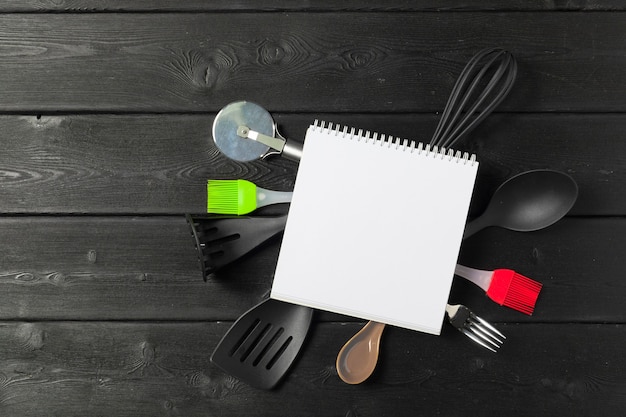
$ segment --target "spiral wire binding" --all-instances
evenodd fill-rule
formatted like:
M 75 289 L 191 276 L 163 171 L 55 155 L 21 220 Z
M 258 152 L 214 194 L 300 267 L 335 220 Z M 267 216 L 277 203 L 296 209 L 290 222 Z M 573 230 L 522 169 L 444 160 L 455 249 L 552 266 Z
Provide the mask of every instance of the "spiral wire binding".
M 447 148 L 429 144 L 424 145 L 422 142 L 416 143 L 407 139 L 403 139 L 389 135 L 380 134 L 376 132 L 365 131 L 351 127 L 343 126 L 316 119 L 310 128 L 314 131 L 338 137 L 374 145 L 383 146 L 387 145 L 388 148 L 395 147 L 395 149 L 432 157 L 464 164 L 470 163 L 473 166 L 476 161 L 476 155 Z

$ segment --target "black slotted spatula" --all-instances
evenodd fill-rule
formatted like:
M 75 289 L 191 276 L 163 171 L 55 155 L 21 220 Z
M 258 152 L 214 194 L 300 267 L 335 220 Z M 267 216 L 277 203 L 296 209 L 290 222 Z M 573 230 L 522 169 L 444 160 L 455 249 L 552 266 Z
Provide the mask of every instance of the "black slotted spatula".
M 299 353 L 308 333 L 313 313 L 311 308 L 272 299 L 267 299 L 246 312 L 235 322 L 224 336 L 217 346 L 211 357 L 211 361 L 225 372 L 256 388 L 265 389 L 272 389 L 287 372 Z

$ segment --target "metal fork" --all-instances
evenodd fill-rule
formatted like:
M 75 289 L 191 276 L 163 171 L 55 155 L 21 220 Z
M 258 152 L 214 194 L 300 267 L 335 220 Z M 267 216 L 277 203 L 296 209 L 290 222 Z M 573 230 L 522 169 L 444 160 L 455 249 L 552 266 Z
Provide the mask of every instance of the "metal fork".
M 446 312 L 449 318 L 449 322 L 466 336 L 485 348 L 493 352 L 501 346 L 506 338 L 502 333 L 485 320 L 475 315 L 468 307 L 459 304 L 453 305 L 446 305 Z

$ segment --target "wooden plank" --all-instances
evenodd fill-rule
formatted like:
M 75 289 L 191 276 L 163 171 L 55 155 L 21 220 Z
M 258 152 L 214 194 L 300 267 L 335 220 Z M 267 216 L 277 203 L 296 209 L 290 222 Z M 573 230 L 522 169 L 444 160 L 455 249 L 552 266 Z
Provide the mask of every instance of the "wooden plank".
M 526 233 L 509 231 L 498 228 L 490 228 L 464 242 L 460 256 L 460 263 L 472 267 L 490 270 L 503 267 L 512 269 L 544 284 L 533 316 L 523 318 L 533 321 L 548 321 L 573 322 L 578 320 L 592 322 L 622 322 L 621 314 L 606 304 L 621 305 L 626 292 L 618 263 L 619 253 L 626 245 L 626 240 L 619 235 L 618 229 L 611 229 L 624 222 L 624 218 L 567 218 L 544 230 Z M 510 309 L 503 309 L 491 301 L 477 288 L 468 282 L 456 279 L 450 299 L 456 302 L 466 303 L 496 320 L 500 319 L 517 321 L 522 314 Z M 604 315 L 603 310 L 611 313 Z
M 363 385 L 351 386 L 339 381 L 334 366 L 336 355 L 342 343 L 361 327 L 356 324 L 319 324 L 314 326 L 300 358 L 283 383 L 274 391 L 256 390 L 223 373 L 209 362 L 210 352 L 231 323 L 213 323 L 5 322 L 0 324 L 0 410 L 6 415 L 53 415 L 76 416 L 92 415 L 141 416 L 177 415 L 194 416 L 342 415 L 357 416 L 414 416 L 417 410 L 426 415 L 464 416 L 468 415 L 497 416 L 516 414 L 551 417 L 557 415 L 619 415 L 626 407 L 626 362 L 622 353 L 626 338 L 624 325 L 571 325 L 565 324 L 505 325 L 499 326 L 509 337 L 499 354 L 494 354 L 473 345 L 457 331 L 447 326 L 441 337 L 389 328 L 384 335 L 382 356 L 375 374 Z
M 226 103 L 243 98 L 263 103 L 275 111 L 408 112 L 441 110 L 463 66 L 477 51 L 485 47 L 504 46 L 520 60 L 517 86 L 501 107 L 508 111 L 618 112 L 626 110 L 626 93 L 624 15 L 619 13 L 526 13 L 236 13 L 0 14 L 0 48 L 4 51 L 0 71 L 3 93 L 0 97 L 0 112 L 130 111 L 137 112 L 198 112 L 217 111 Z
M 204 212 L 206 205 L 205 183 L 208 178 L 246 178 L 270 189 L 291 190 L 298 164 L 278 158 L 250 163 L 236 163 L 221 155 L 213 144 L 210 132 L 214 114 L 202 115 L 82 115 L 30 116 L 0 116 L 0 128 L 2 132 L 0 161 L 2 184 L 0 188 L 0 211 L 4 213 L 68 213 L 175 214 Z M 531 169 L 550 168 L 569 173 L 580 186 L 579 200 L 571 213 L 577 215 L 626 215 L 626 196 L 620 191 L 626 188 L 626 161 L 620 156 L 626 154 L 626 142 L 622 140 L 622 132 L 626 131 L 626 117 L 621 114 L 493 114 L 465 141 L 458 144 L 458 148 L 476 153 L 481 163 L 480 173 L 474 198 L 473 214 L 479 214 L 498 185 L 514 174 Z M 283 133 L 297 141 L 302 141 L 307 127 L 315 118 L 427 142 L 434 131 L 439 116 L 419 114 L 392 115 L 378 114 L 285 114 L 272 112 Z
M 206 212 L 206 179 L 213 175 L 224 175 L 228 173 L 244 177 L 269 172 L 259 164 L 236 164 L 221 155 L 210 142 L 212 117 L 169 116 L 151 116 L 138 118 L 123 116 L 55 116 L 38 118 L 33 116 L 16 119 L 2 118 L 9 132 L 3 142 L 7 145 L 3 169 L 6 187 L 2 190 L 11 194 L 13 209 L 6 205 L 2 210 L 24 212 L 106 212 L 129 213 L 146 212 L 139 207 L 151 206 L 155 212 Z M 79 201 L 92 201 L 85 205 Z
M 202 278 L 190 230 L 182 216 L 134 218 L 130 217 L 43 217 L 0 218 L 0 251 L 2 258 L 0 265 L 0 320 L 233 320 L 268 295 L 278 254 L 280 239 L 276 239 L 257 252 L 213 276 L 205 283 Z M 496 228 L 486 230 L 465 241 L 461 251 L 461 263 L 475 268 L 490 269 L 501 267 L 511 268 L 544 284 L 534 315 L 529 317 L 510 309 L 501 307 L 489 300 L 479 288 L 458 279 L 454 283 L 450 301 L 466 303 L 494 322 L 623 322 L 626 318 L 623 303 L 626 292 L 623 276 L 623 266 L 618 262 L 626 245 L 626 220 L 622 218 L 568 218 L 545 230 L 529 233 L 512 232 Z M 337 315 L 323 314 L 321 320 L 337 320 Z M 391 259 L 388 274 L 394 273 Z M 322 256 L 319 273 L 324 273 Z
M 4 289 L 1 296 L 4 300 L 0 313 L 3 317 L 48 318 L 77 320 L 90 319 L 127 319 L 198 320 L 236 317 L 268 293 L 276 260 L 277 241 L 267 249 L 256 253 L 251 264 L 238 265 L 207 283 L 203 281 L 191 231 L 183 216 L 169 218 L 79 217 L 56 218 L 52 217 L 0 218 L 2 233 L 2 261 L 0 282 Z
M 402 0 L 391 0 L 383 3 L 370 0 L 346 0 L 339 2 L 332 0 L 317 1 L 313 3 L 309 1 L 295 1 L 281 0 L 265 1 L 261 6 L 257 1 L 241 0 L 236 2 L 221 0 L 210 1 L 198 0 L 173 1 L 169 0 L 135 0 L 131 2 L 116 0 L 32 0 L 22 1 L 17 4 L 8 0 L 1 0 L 0 5 L 0 12 L 70 12 L 74 13 L 107 12 L 122 12 L 127 11 L 138 12 L 164 11 L 179 12 L 228 11 L 451 11 L 549 11 L 553 10 L 568 11 L 609 11 L 624 10 L 624 3 L 618 0 L 570 0 L 566 2 L 557 2 L 546 0 L 525 1 L 521 0 L 502 2 L 494 0 L 477 3 L 472 1 L 440 0 L 435 4 L 431 1 L 421 0 L 408 3 Z

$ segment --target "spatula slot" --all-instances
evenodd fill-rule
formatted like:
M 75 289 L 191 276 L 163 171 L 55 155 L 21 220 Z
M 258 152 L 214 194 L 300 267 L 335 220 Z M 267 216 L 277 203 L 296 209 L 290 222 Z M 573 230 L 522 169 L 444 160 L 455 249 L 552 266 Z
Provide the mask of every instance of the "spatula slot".
M 272 328 L 272 324 L 270 322 L 264 326 L 258 325 L 256 327 L 243 342 L 243 343 L 239 350 L 234 354 L 236 355 L 240 354 L 240 362 L 246 361 L 250 355 L 255 349 L 263 338 Z
M 266 368 L 269 371 L 280 358 L 282 354 L 286 351 L 291 342 L 292 342 L 293 338 L 292 336 L 289 336 L 269 362 L 267 363 Z
M 215 251 L 208 253 L 208 255 L 205 259 L 207 262 L 212 261 L 218 260 L 220 257 L 224 256 L 225 252 L 222 250 L 219 250 Z
M 266 343 L 261 351 L 253 362 L 253 366 L 257 366 L 276 342 L 279 338 L 284 332 L 284 328 L 280 327 L 274 334 L 268 342 Z
M 253 321 L 253 322 L 245 331 L 235 344 L 234 343 L 229 353 L 230 358 L 231 357 L 235 356 L 235 354 L 244 343 L 245 341 L 259 324 L 261 319 L 257 319 Z
M 210 248 L 210 247 L 219 246 L 224 244 L 230 242 L 240 239 L 240 234 L 236 233 L 234 234 L 233 234 L 217 238 L 209 240 L 206 246 Z

